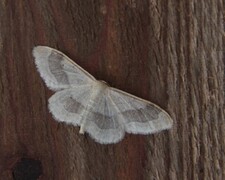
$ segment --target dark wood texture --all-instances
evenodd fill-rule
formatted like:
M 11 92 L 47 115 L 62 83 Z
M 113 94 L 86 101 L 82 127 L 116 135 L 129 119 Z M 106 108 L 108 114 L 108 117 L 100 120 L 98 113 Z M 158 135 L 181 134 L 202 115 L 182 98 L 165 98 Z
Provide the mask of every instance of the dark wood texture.
M 224 76 L 224 1 L 219 0 L 89 0 L 3 0 L 0 3 L 0 179 L 7 180 L 25 177 L 21 163 L 31 167 L 41 174 L 39 178 L 46 180 L 70 180 L 75 179 L 118 180 L 185 179 L 225 179 L 225 143 Z M 47 109 L 47 100 L 53 93 L 45 86 L 36 69 L 31 52 L 35 45 L 46 45 L 57 49 L 63 52 L 97 78 L 104 80 L 113 86 L 154 102 L 169 112 L 175 122 L 171 130 L 148 136 L 134 135 L 126 135 L 125 139 L 118 144 L 110 145 L 103 145 L 96 143 L 87 135 L 78 135 L 79 128 L 55 122 Z

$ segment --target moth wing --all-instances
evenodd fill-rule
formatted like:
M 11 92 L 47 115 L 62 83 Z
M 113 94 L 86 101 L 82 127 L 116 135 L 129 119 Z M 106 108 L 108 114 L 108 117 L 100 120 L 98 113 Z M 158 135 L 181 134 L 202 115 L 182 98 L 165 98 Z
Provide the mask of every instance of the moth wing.
M 35 61 L 38 71 L 48 87 L 52 90 L 56 91 L 72 87 L 72 86 L 88 84 L 94 80 L 95 80 L 95 78 L 78 65 L 74 62 L 68 57 L 64 54 L 52 48 L 45 46 L 36 46 L 33 50 L 33 56 L 35 57 Z
M 89 111 L 85 116 L 84 118 L 85 120 L 85 124 L 83 125 L 84 131 L 85 131 L 96 141 L 103 144 L 116 143 L 121 140 L 124 136 L 125 133 L 124 128 L 122 122 L 120 122 L 118 118 L 113 115 L 117 114 L 117 110 L 115 106 L 110 99 L 108 95 L 108 90 L 105 90 L 105 91 L 96 97 Z
M 124 123 L 125 132 L 137 134 L 149 134 L 157 132 L 163 130 L 168 129 L 172 127 L 172 120 L 168 113 L 167 113 L 162 109 L 158 106 L 148 101 L 122 91 L 115 88 L 110 88 L 109 95 L 110 98 L 113 103 L 117 109 L 118 114 L 115 114 L 114 119 L 118 119 L 116 120 Z
M 49 109 L 50 111 L 53 115 L 56 120 L 60 122 L 64 122 L 69 124 L 76 125 L 74 126 L 80 125 L 81 117 L 81 115 L 84 111 L 87 106 L 88 103 L 90 98 L 92 89 L 92 85 L 80 85 L 82 86 L 78 86 L 71 88 L 63 90 L 57 92 L 53 95 L 51 97 L 49 100 Z

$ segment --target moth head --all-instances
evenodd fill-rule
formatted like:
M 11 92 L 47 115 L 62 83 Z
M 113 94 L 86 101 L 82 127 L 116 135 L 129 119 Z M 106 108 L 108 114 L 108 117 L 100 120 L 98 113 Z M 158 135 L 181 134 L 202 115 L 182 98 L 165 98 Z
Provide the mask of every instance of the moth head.
M 99 81 L 108 86 L 109 84 L 106 82 L 102 80 Z

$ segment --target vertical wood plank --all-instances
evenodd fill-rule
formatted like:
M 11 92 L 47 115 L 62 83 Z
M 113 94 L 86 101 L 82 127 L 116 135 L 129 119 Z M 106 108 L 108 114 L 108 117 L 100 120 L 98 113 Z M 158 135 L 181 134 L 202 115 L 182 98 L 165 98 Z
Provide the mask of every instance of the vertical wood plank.
M 67 0 L 63 1 L 59 0 L 21 1 L 5 0 L 0 2 L 0 177 L 5 180 L 28 177 L 43 179 L 119 179 L 127 180 L 150 179 L 225 179 L 225 158 L 223 149 L 225 149 L 224 88 L 224 2 L 220 0 L 167 0 L 145 0 L 141 1 L 133 0 Z M 46 45 L 57 49 L 63 52 L 97 78 L 106 81 L 111 85 L 156 103 L 169 112 L 174 120 L 174 124 L 171 130 L 152 135 L 144 136 L 127 134 L 121 142 L 111 145 L 103 145 L 96 143 L 87 135 L 78 135 L 79 128 L 70 126 L 54 121 L 47 108 L 47 100 L 54 93 L 46 88 L 37 72 L 31 52 L 35 45 Z M 32 173 L 24 174 L 29 167 Z

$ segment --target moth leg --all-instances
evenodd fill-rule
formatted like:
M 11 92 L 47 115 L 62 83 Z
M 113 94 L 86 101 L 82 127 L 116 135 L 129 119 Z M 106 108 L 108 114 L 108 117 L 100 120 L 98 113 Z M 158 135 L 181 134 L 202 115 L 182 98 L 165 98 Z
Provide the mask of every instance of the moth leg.
M 81 124 L 80 127 L 79 133 L 82 134 L 84 134 L 84 124 Z

